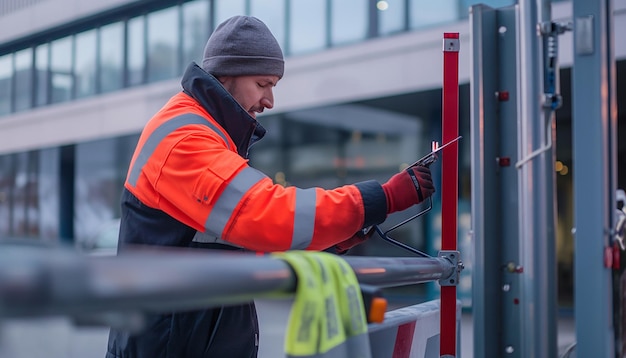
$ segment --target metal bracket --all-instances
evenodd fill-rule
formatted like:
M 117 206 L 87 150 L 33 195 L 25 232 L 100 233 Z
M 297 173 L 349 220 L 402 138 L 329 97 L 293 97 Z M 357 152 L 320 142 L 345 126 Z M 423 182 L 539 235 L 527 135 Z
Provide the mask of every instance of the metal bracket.
M 566 32 L 572 30 L 572 23 L 560 23 L 548 21 L 537 24 L 537 28 L 538 34 L 544 38 L 543 42 L 544 58 L 544 92 L 542 98 L 542 107 L 554 111 L 562 106 L 562 98 L 560 94 L 556 93 L 558 90 L 558 84 L 556 78 L 558 75 L 558 67 L 557 63 L 558 51 L 558 36 Z
M 542 94 L 541 103 L 544 108 L 546 108 L 557 109 L 561 107 L 563 102 L 562 97 L 560 94 L 546 93 Z
M 578 55 L 591 55 L 595 52 L 594 33 L 594 18 L 591 14 L 589 16 L 576 17 L 576 28 L 574 33 L 574 37 L 576 53 Z
M 562 23 L 552 22 L 548 21 L 546 22 L 542 22 L 538 24 L 538 30 L 539 34 L 544 35 L 559 35 L 564 33 L 567 31 L 573 31 L 573 26 L 572 22 Z
M 444 38 L 443 41 L 443 51 L 446 52 L 459 52 L 460 48 L 460 42 L 458 38 Z
M 460 271 L 464 269 L 464 265 L 461 260 L 459 251 L 449 250 L 443 250 L 438 252 L 438 258 L 444 258 L 451 262 L 455 269 L 453 273 L 448 277 L 444 279 L 440 279 L 439 282 L 440 286 L 457 286 L 459 282 Z

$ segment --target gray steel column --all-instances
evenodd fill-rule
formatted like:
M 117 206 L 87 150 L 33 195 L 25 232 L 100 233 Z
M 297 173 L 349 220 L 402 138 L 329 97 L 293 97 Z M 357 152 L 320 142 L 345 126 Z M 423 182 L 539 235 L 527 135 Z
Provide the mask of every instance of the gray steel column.
M 549 1 L 531 0 L 520 0 L 519 45 L 520 55 L 519 92 L 519 130 L 518 135 L 520 160 L 517 164 L 519 181 L 518 192 L 520 208 L 519 244 L 523 271 L 520 304 L 522 312 L 522 348 L 524 357 L 556 357 L 556 310 L 557 306 L 556 287 L 555 223 L 556 216 L 554 190 L 555 175 L 554 170 L 555 150 L 549 143 L 554 143 L 555 129 L 552 110 L 544 110 L 543 94 L 546 90 L 542 84 L 544 80 L 543 73 L 544 69 L 542 43 L 538 30 L 540 22 L 551 21 Z
M 495 99 L 492 95 L 496 90 L 497 58 L 492 55 L 496 50 L 495 34 L 496 22 L 496 10 L 480 4 L 471 7 L 470 12 L 472 56 L 470 56 L 472 73 L 470 82 L 472 107 L 470 132 L 471 148 L 471 199 L 471 228 L 473 237 L 474 253 L 472 276 L 472 304 L 474 332 L 474 357 L 497 357 L 501 345 L 499 321 L 500 313 L 500 293 L 498 289 L 499 273 L 493 266 L 493 258 L 498 257 L 500 253 L 498 242 L 498 207 L 494 203 L 493 197 L 488 197 L 489 193 L 497 194 L 497 190 L 489 191 L 488 188 L 497 188 L 495 161 L 485 160 L 496 152 L 496 143 L 493 139 L 497 137 L 495 112 L 497 107 Z
M 573 154 L 575 245 L 575 310 L 577 345 L 576 350 L 577 357 L 613 357 L 614 353 L 611 292 L 611 269 L 605 266 L 605 250 L 610 247 L 609 231 L 614 227 L 614 196 L 616 185 L 616 150 L 617 114 L 615 100 L 615 64 L 613 51 L 612 8 L 610 0 L 573 0 L 574 40 L 574 58 L 572 74 L 573 132 Z
M 522 347 L 520 298 L 521 284 L 518 220 L 517 170 L 514 165 L 517 161 L 517 100 L 518 79 L 517 20 L 518 8 L 514 6 L 500 9 L 493 9 L 484 5 L 476 5 L 471 8 L 470 15 L 472 47 L 471 65 L 472 71 L 470 84 L 472 109 L 471 129 L 472 167 L 472 231 L 475 250 L 474 254 L 472 283 L 474 322 L 474 357 L 524 357 Z

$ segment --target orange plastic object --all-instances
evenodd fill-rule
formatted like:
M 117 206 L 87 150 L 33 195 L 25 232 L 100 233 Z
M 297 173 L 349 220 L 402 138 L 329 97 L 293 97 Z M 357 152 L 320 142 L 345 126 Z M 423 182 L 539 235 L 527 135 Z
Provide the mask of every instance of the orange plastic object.
M 368 317 L 368 321 L 371 323 L 382 323 L 384 320 L 384 316 L 387 309 L 387 299 L 380 297 L 374 297 L 371 302 L 371 305 Z

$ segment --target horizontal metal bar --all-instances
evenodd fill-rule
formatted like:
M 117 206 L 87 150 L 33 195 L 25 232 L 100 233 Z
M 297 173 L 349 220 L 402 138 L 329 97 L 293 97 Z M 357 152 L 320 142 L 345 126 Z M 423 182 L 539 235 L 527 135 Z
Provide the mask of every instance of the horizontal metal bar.
M 103 313 L 162 311 L 190 309 L 245 302 L 258 298 L 287 297 L 292 295 L 296 286 L 295 274 L 286 262 L 269 255 L 260 256 L 252 254 L 236 252 L 154 248 L 130 251 L 118 256 L 87 256 L 70 249 L 66 249 L 0 244 L 0 317 L 11 318 L 58 315 L 76 316 Z M 427 282 L 449 277 L 456 269 L 450 261 L 444 258 L 409 258 L 345 257 L 346 261 L 352 266 L 360 283 L 384 287 L 399 286 Z

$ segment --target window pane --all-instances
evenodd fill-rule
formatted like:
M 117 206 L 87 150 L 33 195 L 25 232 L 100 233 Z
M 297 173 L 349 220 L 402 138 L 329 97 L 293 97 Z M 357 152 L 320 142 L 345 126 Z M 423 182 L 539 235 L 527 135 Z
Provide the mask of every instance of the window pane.
M 103 228 L 120 217 L 120 210 L 119 199 L 134 147 L 139 136 L 133 135 L 81 143 L 76 145 L 75 208 L 75 238 L 78 243 L 92 239 L 101 232 Z
M 6 55 L 0 56 L 0 115 L 11 113 L 12 82 L 12 54 L 8 54 Z
M 245 0 L 214 0 L 215 16 L 215 27 L 227 19 L 233 16 L 238 15 L 246 15 L 245 8 Z
M 387 1 L 378 1 L 378 18 L 379 34 L 383 35 L 402 31 L 405 27 L 405 15 L 406 11 L 405 4 L 405 0 L 387 0 Z
M 60 209 L 59 184 L 60 152 L 57 146 L 56 148 L 43 149 L 39 151 L 39 170 L 38 177 L 39 207 L 40 211 L 39 222 L 40 237 L 43 239 L 58 239 L 59 235 L 59 207 Z
M 116 151 L 114 139 L 106 139 L 90 142 L 76 144 L 75 207 L 75 240 L 80 242 L 95 235 L 101 225 L 109 219 L 113 219 L 116 205 L 114 198 L 119 197 L 119 192 L 114 192 L 113 187 L 115 176 L 113 159 Z
M 152 82 L 175 77 L 178 73 L 178 63 L 177 56 L 179 49 L 178 45 L 179 41 L 178 11 L 179 7 L 173 7 L 153 13 L 148 15 L 148 32 L 147 36 L 148 40 L 148 82 Z
M 144 17 L 137 17 L 128 21 L 128 44 L 127 48 L 128 66 L 128 74 L 127 72 L 128 83 L 130 86 L 144 83 L 144 75 L 146 55 L 145 54 L 145 24 Z
M 331 43 L 334 45 L 354 42 L 365 39 L 367 35 L 368 17 L 368 4 L 369 0 L 333 0 L 331 12 Z
M 51 82 L 52 86 L 51 101 L 53 103 L 68 101 L 71 97 L 72 91 L 74 84 L 72 69 L 72 37 L 67 37 L 55 41 L 51 43 Z
M 308 0 L 306 1 L 294 1 L 290 3 L 290 17 L 289 21 L 290 27 L 289 54 L 297 54 L 309 52 L 322 49 L 326 46 L 326 31 L 327 27 L 326 12 L 326 0 Z
M 426 1 L 420 0 L 410 0 L 410 28 L 414 29 L 442 23 L 455 21 L 459 18 L 458 9 L 458 0 L 452 0 Z
M 18 111 L 30 108 L 32 106 L 33 86 L 33 54 L 32 47 L 18 52 L 15 55 L 15 111 Z
M 12 233 L 11 222 L 13 202 L 12 201 L 12 193 L 14 186 L 14 178 L 15 180 L 14 172 L 13 159 L 14 155 L 10 154 L 8 155 L 0 155 L 0 237 L 10 237 Z
M 148 15 L 148 82 L 152 82 L 172 78 L 176 76 L 179 72 L 178 63 L 178 7 L 168 8 Z
M 36 84 L 35 101 L 35 105 L 38 106 L 44 105 L 48 103 L 49 85 L 49 71 L 48 67 L 49 63 L 49 48 L 48 44 L 39 45 L 35 50 L 35 78 Z
M 209 23 L 209 3 L 205 0 L 198 0 L 184 4 L 182 9 L 183 13 L 183 52 L 182 71 L 193 61 L 202 66 L 202 61 L 204 48 L 210 34 Z
M 251 0 L 250 2 L 251 10 L 250 15 L 258 18 L 266 24 L 277 40 L 284 52 L 285 40 L 285 19 L 286 13 L 284 0 Z
M 97 34 L 95 30 L 91 30 L 76 35 L 75 75 L 76 87 L 76 97 L 79 98 L 92 95 L 96 92 L 96 56 Z
M 37 152 L 24 152 L 16 154 L 15 171 L 15 178 L 13 196 L 13 237 L 19 237 L 34 238 L 39 236 L 39 211 L 37 174 L 39 157 Z
M 100 85 L 100 92 L 107 92 L 118 89 L 123 87 L 124 33 L 123 23 L 118 22 L 105 26 L 100 29 L 100 49 L 99 53 L 100 59 L 100 69 L 99 73 Z

